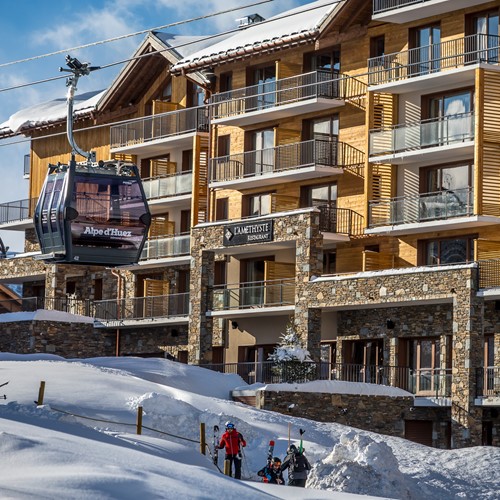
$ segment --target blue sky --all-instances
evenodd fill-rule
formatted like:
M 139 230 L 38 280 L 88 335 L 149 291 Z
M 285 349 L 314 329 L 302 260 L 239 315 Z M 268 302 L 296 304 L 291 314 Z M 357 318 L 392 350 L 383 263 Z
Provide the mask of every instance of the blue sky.
M 87 0 L 83 2 L 68 0 L 34 1 L 21 0 L 2 3 L 0 57 L 0 65 L 7 63 L 156 27 L 183 20 L 254 3 L 252 0 L 239 0 L 232 2 L 225 0 L 181 0 Z M 165 31 L 187 34 L 210 34 L 233 29 L 237 26 L 236 18 L 257 12 L 266 18 L 299 5 L 310 2 L 306 0 L 273 0 L 267 3 L 208 19 L 178 26 Z M 22 179 L 23 155 L 29 153 L 29 142 L 6 146 L 0 141 L 0 203 L 28 198 L 28 181 Z M 65 80 L 61 79 L 53 82 L 0 92 L 0 123 L 4 122 L 16 111 L 66 94 Z M 65 65 L 64 53 L 28 62 L 0 67 L 0 90 L 22 84 L 60 76 L 58 68 Z M 145 35 L 139 35 L 126 39 L 76 51 L 71 51 L 71 55 L 83 61 L 101 66 L 121 60 L 131 55 Z M 78 91 L 82 92 L 107 88 L 120 69 L 120 65 L 80 79 Z M 15 231 L 0 231 L 0 236 L 10 249 L 16 251 L 23 251 L 23 236 Z

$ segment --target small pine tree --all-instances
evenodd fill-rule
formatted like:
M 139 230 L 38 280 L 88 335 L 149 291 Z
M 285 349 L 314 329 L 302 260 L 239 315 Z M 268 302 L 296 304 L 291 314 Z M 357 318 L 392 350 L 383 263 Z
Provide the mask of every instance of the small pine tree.
M 269 355 L 269 360 L 274 363 L 271 369 L 272 373 L 278 377 L 280 382 L 285 383 L 298 383 L 313 380 L 316 372 L 316 366 L 310 357 L 309 351 L 305 348 L 294 327 L 292 320 L 290 320 L 287 325 L 284 333 L 280 338 L 280 342 L 275 348 L 273 353 Z

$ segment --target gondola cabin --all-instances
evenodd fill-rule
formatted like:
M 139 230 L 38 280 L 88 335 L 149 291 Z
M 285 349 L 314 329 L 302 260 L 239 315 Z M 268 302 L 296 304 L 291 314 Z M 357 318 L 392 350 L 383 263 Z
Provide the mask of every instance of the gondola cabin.
M 43 254 L 38 258 L 47 262 L 96 265 L 111 267 L 133 264 L 138 262 L 147 237 L 151 217 L 137 167 L 133 164 L 113 161 L 79 164 L 73 161 L 68 165 L 49 165 L 48 173 L 35 210 L 34 219 L 36 234 Z

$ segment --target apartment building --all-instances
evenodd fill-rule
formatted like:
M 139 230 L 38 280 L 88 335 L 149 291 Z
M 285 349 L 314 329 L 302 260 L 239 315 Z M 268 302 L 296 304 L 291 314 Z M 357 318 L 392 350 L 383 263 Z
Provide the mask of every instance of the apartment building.
M 92 335 L 100 334 L 95 347 L 105 353 L 152 355 L 162 351 L 179 360 L 237 372 L 249 381 L 268 381 L 268 358 L 290 320 L 319 366 L 318 377 L 396 386 L 415 394 L 414 407 L 400 415 L 406 437 L 444 448 L 500 443 L 500 236 L 500 151 L 498 123 L 500 1 L 456 0 L 319 0 L 267 20 L 252 14 L 236 34 L 192 48 L 181 56 L 172 50 L 176 41 L 157 32 L 148 36 L 136 54 L 156 51 L 163 55 L 131 61 L 80 124 L 107 123 L 100 132 L 82 132 L 81 143 L 105 156 L 134 160 L 140 167 L 154 222 L 140 264 L 111 270 L 73 266 L 34 264 L 31 256 L 7 260 L 0 265 L 1 283 L 23 282 L 23 303 L 30 297 L 76 298 L 82 313 L 96 318 Z M 59 144 L 33 140 L 31 160 L 31 196 L 36 198 L 47 162 L 68 157 L 69 149 L 62 138 Z M 25 202 L 27 218 L 1 225 L 27 229 L 27 251 L 37 250 L 29 229 L 29 202 Z M 28 131 L 34 138 L 48 134 L 40 125 Z

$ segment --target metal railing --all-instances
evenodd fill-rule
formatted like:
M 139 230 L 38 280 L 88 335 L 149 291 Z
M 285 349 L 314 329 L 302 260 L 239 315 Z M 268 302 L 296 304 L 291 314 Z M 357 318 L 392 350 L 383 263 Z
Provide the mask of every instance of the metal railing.
M 249 151 L 242 153 L 218 157 L 211 159 L 211 182 L 221 182 L 265 175 L 270 175 L 274 173 L 317 166 L 340 166 L 359 165 L 364 163 L 364 153 L 346 143 L 335 141 L 326 141 L 313 139 L 306 141 L 264 149 Z
M 42 297 L 24 297 L 17 299 L 4 299 L 0 300 L 0 310 L 3 312 L 33 312 L 40 309 L 60 311 L 78 315 L 89 316 L 93 315 L 92 301 L 88 299 L 80 299 L 70 296 L 65 296 L 56 298 Z
M 369 201 L 369 227 L 406 224 L 473 215 L 473 187 L 459 189 L 419 194 L 389 199 L 375 200 Z
M 192 192 L 192 171 L 186 171 L 168 175 L 159 176 L 143 179 L 143 185 L 147 200 L 184 195 Z
M 213 293 L 213 310 L 219 310 L 244 309 L 291 305 L 295 304 L 295 280 L 287 278 L 280 279 L 220 285 L 214 286 Z
M 34 209 L 39 198 L 33 198 L 31 199 L 24 199 L 0 204 L 0 224 L 22 221 L 32 218 Z
M 224 373 L 238 374 L 248 383 L 281 383 L 288 382 L 293 377 L 295 382 L 304 382 L 318 380 L 334 380 L 375 384 L 400 388 L 418 396 L 448 397 L 451 393 L 451 370 L 439 369 L 415 369 L 407 367 L 319 362 L 302 362 L 303 370 L 297 369 L 297 365 L 291 367 L 287 370 L 286 366 L 278 366 L 272 360 L 263 362 L 250 362 L 201 365 L 205 368 Z
M 428 2 L 430 0 L 373 0 L 373 14 L 378 14 L 387 11 L 391 10 L 405 7 L 411 5 Z
M 128 146 L 136 144 L 140 144 L 177 135 L 196 132 L 208 132 L 208 115 L 206 107 L 195 107 L 146 117 L 116 125 L 110 128 L 110 147 L 115 148 Z
M 114 321 L 165 317 L 186 316 L 189 312 L 189 293 L 179 293 L 166 295 L 146 297 L 140 297 L 94 301 L 93 304 L 95 318 L 102 321 Z
M 319 224 L 319 228 L 321 232 L 325 232 L 348 235 L 349 236 L 359 236 L 363 234 L 364 229 L 363 216 L 356 212 L 350 209 L 341 208 L 337 207 L 332 204 L 323 204 L 315 207 L 320 211 Z
M 181 234 L 179 235 L 158 236 L 153 238 L 148 238 L 141 253 L 140 260 L 156 259 L 160 258 L 181 256 L 190 254 L 190 234 Z
M 474 112 L 468 112 L 450 115 L 409 123 L 395 125 L 387 128 L 370 130 L 369 151 L 370 156 L 378 156 L 428 148 L 442 146 L 474 140 Z
M 478 260 L 479 276 L 479 289 L 496 288 L 500 288 L 500 259 L 486 259 L 482 260 Z
M 500 367 L 490 367 L 477 368 L 476 372 L 477 392 L 477 397 L 500 397 Z
M 384 55 L 368 59 L 368 85 L 377 85 L 392 82 L 439 72 L 446 69 L 462 67 L 468 64 L 482 63 L 495 64 L 499 63 L 500 43 L 500 37 L 496 35 L 474 34 L 463 37 L 439 43 Z
M 301 102 L 316 98 L 341 99 L 360 98 L 366 94 L 366 84 L 356 78 L 319 70 L 287 78 L 280 79 L 229 91 L 215 94 L 210 99 L 213 119 L 221 119 L 246 113 L 255 112 L 289 104 Z

